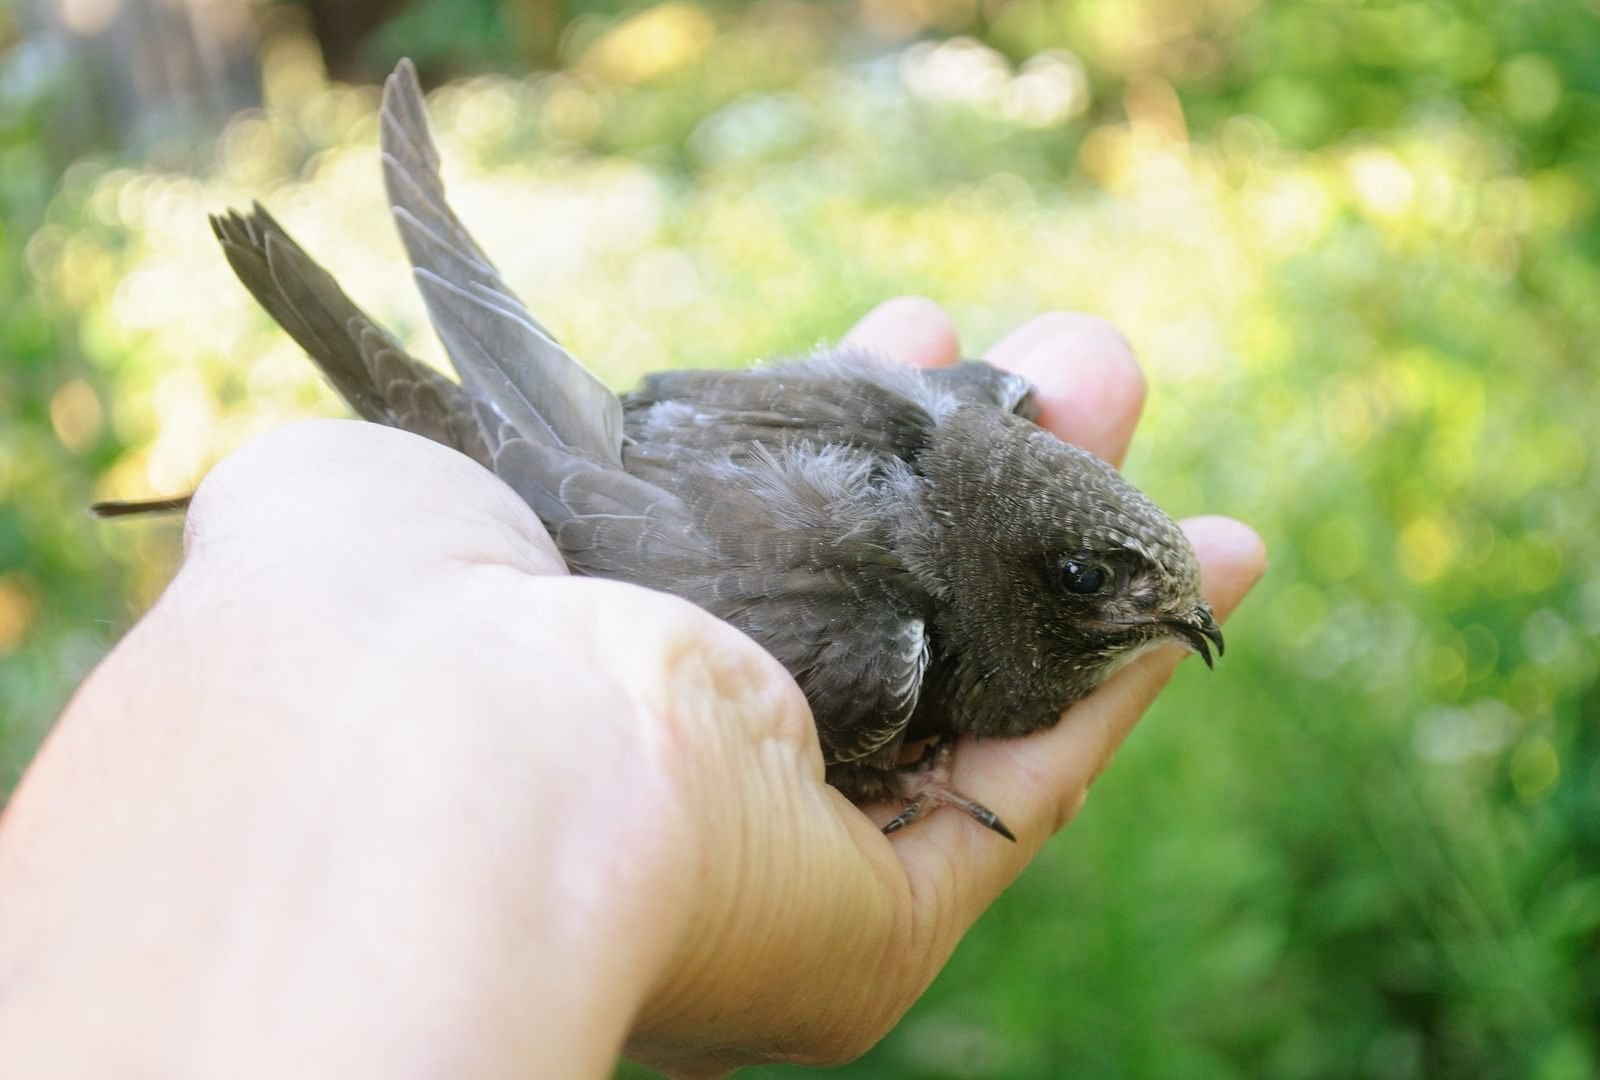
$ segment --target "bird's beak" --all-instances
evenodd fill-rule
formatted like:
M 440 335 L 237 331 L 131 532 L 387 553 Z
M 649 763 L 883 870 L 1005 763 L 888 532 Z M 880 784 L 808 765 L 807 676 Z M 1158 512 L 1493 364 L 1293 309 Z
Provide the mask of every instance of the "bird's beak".
M 1203 602 L 1186 616 L 1163 620 L 1165 625 L 1202 657 L 1208 668 L 1215 667 L 1210 645 L 1215 645 L 1217 657 L 1224 653 L 1224 637 L 1209 606 Z

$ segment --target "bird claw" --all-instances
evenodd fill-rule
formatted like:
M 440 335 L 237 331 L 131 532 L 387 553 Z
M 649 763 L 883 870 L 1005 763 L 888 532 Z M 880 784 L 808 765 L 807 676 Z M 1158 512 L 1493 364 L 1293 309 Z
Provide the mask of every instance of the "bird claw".
M 932 743 L 917 761 L 906 766 L 898 773 L 902 796 L 909 799 L 900 813 L 883 827 L 882 832 L 887 836 L 901 830 L 940 806 L 951 806 L 961 810 L 987 828 L 1014 842 L 1017 838 L 996 814 L 980 803 L 960 793 L 950 786 L 950 764 L 953 756 L 954 738 L 945 735 Z

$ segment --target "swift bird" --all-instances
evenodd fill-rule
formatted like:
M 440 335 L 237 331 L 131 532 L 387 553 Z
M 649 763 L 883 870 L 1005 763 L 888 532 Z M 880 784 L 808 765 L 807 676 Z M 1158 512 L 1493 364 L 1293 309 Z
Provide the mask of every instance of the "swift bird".
M 1224 639 L 1203 597 L 1195 554 L 1176 524 L 1105 462 L 1037 427 L 1027 381 L 976 361 L 937 370 L 907 369 L 845 347 L 746 371 L 673 371 L 654 375 L 621 399 L 571 356 L 516 298 L 447 204 L 415 69 L 404 60 L 386 82 L 381 112 L 382 165 L 392 211 L 430 315 L 461 381 L 424 366 L 362 312 L 261 206 L 211 219 L 236 275 L 363 418 L 430 437 L 479 461 L 524 498 L 545 524 L 572 572 L 627 581 L 684 597 L 744 631 L 783 663 L 809 698 L 831 783 L 855 800 L 898 799 L 904 807 L 883 831 L 895 832 L 939 805 L 955 805 L 989 828 L 1015 839 L 995 813 L 950 786 L 949 769 L 955 736 L 1017 737 L 1058 723 L 1065 708 L 1141 652 L 1172 641 L 1193 648 L 1210 666 Z M 104 514 L 172 507 L 182 499 L 146 504 L 100 504 Z M 919 761 L 901 764 L 904 747 L 932 739 Z

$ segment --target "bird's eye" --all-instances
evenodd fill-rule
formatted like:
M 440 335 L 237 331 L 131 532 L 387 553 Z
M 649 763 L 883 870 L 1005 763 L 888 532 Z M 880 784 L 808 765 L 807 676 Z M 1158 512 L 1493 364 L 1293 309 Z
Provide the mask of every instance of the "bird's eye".
M 1061 567 L 1062 581 L 1068 591 L 1083 595 L 1093 594 L 1101 589 L 1106 579 L 1106 572 L 1101 566 L 1070 560 L 1063 563 Z

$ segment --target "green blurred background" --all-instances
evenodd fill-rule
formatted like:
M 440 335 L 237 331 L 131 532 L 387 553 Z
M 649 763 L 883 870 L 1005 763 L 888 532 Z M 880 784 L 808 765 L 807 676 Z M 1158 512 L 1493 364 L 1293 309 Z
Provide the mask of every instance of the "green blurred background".
M 1600 1071 L 1600 484 L 1595 435 L 1600 402 L 1600 4 L 1593 0 L 772 0 L 627 6 L 607 0 L 323 0 L 0 0 L 0 794 L 9 789 L 72 687 L 158 590 L 177 558 L 175 523 L 95 524 L 82 510 L 92 498 L 182 491 L 252 433 L 341 408 L 232 279 L 207 231 L 204 214 L 260 197 L 372 312 L 437 357 L 385 215 L 375 151 L 375 82 L 404 53 L 422 65 L 455 203 L 536 313 L 617 387 L 658 366 L 727 365 L 809 349 L 891 294 L 922 292 L 950 309 L 974 353 L 1016 322 L 1053 307 L 1098 311 L 1124 327 L 1149 370 L 1152 400 L 1128 473 L 1174 514 L 1221 511 L 1252 521 L 1268 539 L 1273 568 L 1233 626 L 1219 673 L 1185 668 L 1075 822 L 977 928 L 919 1007 L 849 1075 L 924 1077 L 1438 1076 L 1578 1078 Z

